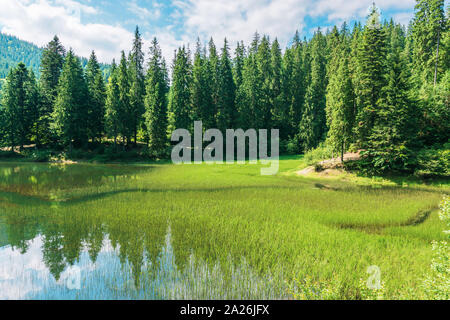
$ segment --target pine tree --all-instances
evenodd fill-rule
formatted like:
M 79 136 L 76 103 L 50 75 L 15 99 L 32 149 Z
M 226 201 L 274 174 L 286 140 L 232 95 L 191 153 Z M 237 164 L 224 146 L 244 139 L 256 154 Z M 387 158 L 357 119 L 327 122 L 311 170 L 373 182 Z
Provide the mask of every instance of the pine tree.
M 138 27 L 136 27 L 132 50 L 130 54 L 129 61 L 130 92 L 130 112 L 131 120 L 130 124 L 135 144 L 137 143 L 137 132 L 142 123 L 142 116 L 144 112 L 145 79 L 144 70 L 144 54 L 142 50 L 142 39 Z
M 271 48 L 271 69 L 270 92 L 270 99 L 272 122 L 272 127 L 280 129 L 280 138 L 287 139 L 289 132 L 289 125 L 288 105 L 283 95 L 283 65 L 281 49 L 278 40 L 275 38 Z
M 272 76 L 271 63 L 271 59 L 270 42 L 267 36 L 264 35 L 258 47 L 258 51 L 256 55 L 257 69 L 257 83 L 259 86 L 259 92 L 260 94 L 254 110 L 256 126 L 254 127 L 257 129 L 267 129 L 271 128 L 271 80 Z
M 101 70 L 94 51 L 92 51 L 86 70 L 86 78 L 89 94 L 88 123 L 88 137 L 94 141 L 96 139 L 101 139 L 103 133 L 104 125 L 105 104 L 106 94 L 106 89 Z
M 117 70 L 117 75 L 119 91 L 119 115 L 122 120 L 119 130 L 123 140 L 123 147 L 129 144 L 131 137 L 134 133 L 135 126 L 135 115 L 134 110 L 131 106 L 130 99 L 130 79 L 129 72 L 125 55 L 125 51 L 122 51 L 120 63 Z
M 334 51 L 333 61 L 337 62 L 336 67 L 330 75 L 327 90 L 327 122 L 329 127 L 328 136 L 328 143 L 332 146 L 333 150 L 340 153 L 342 163 L 344 160 L 344 153 L 349 145 L 353 140 L 354 110 L 354 96 L 351 78 L 350 76 L 348 52 L 342 48 L 342 43 L 341 48 Z
M 382 90 L 385 85 L 386 67 L 386 35 L 380 24 L 380 15 L 378 9 L 373 5 L 364 30 L 360 46 L 357 52 L 357 61 L 358 66 L 357 70 L 355 90 L 357 105 L 357 125 L 355 129 L 357 136 L 359 146 L 365 148 L 367 139 L 371 133 L 374 123 L 377 109 L 379 109 Z
M 62 143 L 72 148 L 73 145 L 78 146 L 85 146 L 87 139 L 87 115 L 89 96 L 88 90 L 82 67 L 80 61 L 70 49 L 67 55 L 59 81 L 58 88 L 58 94 L 55 105 L 55 109 L 53 113 L 53 127 Z
M 412 168 L 414 153 L 413 149 L 415 144 L 417 132 L 417 111 L 413 102 L 409 99 L 410 81 L 410 75 L 408 67 L 408 61 L 404 51 L 404 36 L 400 26 L 393 26 L 390 30 L 389 48 L 387 58 L 387 82 L 382 93 L 381 102 L 375 112 L 374 126 L 369 137 L 368 136 L 366 155 L 371 164 L 372 170 L 381 172 L 386 171 L 402 171 Z
M 243 70 L 243 82 L 238 93 L 239 101 L 238 99 L 239 127 L 243 129 L 256 128 L 258 124 L 256 120 L 256 110 L 258 109 L 260 101 L 260 88 L 261 78 L 259 75 L 256 54 L 250 49 L 249 56 L 245 60 Z
M 117 148 L 117 139 L 121 131 L 122 121 L 123 119 L 121 118 L 122 112 L 120 100 L 120 95 L 118 79 L 118 69 L 114 60 L 111 67 L 111 71 L 107 90 L 107 94 L 105 108 L 105 128 L 106 132 L 109 136 L 114 138 L 114 144 Z
M 233 125 L 234 128 L 241 128 L 243 116 L 240 112 L 244 109 L 243 105 L 245 102 L 245 94 L 243 86 L 244 80 L 244 68 L 246 57 L 246 52 L 245 47 L 243 42 L 238 42 L 235 52 L 235 57 L 233 61 L 233 74 L 235 85 L 235 99 L 236 117 L 235 121 Z
M 192 74 L 192 103 L 193 121 L 203 121 L 203 127 L 207 129 L 215 127 L 215 116 L 212 104 L 211 85 L 208 80 L 209 74 L 209 67 L 207 58 L 202 47 L 199 39 L 198 38 L 196 50 L 194 57 L 194 62 Z
M 33 126 L 37 119 L 38 97 L 38 90 L 36 81 L 33 73 L 28 70 L 23 63 L 19 63 L 17 67 L 11 70 L 6 80 L 6 85 L 4 89 L 3 100 L 2 106 L 4 106 L 3 115 L 3 129 L 5 136 L 3 137 L 13 152 L 13 147 L 19 145 L 22 151 L 26 142 L 30 141 Z
M 311 79 L 305 95 L 305 106 L 300 123 L 300 128 L 299 135 L 304 150 L 309 150 L 315 148 L 325 138 L 326 132 L 326 117 L 325 113 L 326 101 L 325 96 L 327 83 L 325 58 L 324 54 L 326 45 L 324 37 L 319 29 L 315 34 L 311 42 Z
M 186 129 L 190 130 L 192 126 L 191 117 L 191 97 L 192 69 L 188 52 L 185 47 L 177 49 L 173 64 L 172 79 L 172 84 L 170 97 L 171 129 Z
M 414 41 L 413 57 L 414 65 L 414 73 L 420 77 L 415 79 L 418 86 L 424 81 L 435 85 L 442 75 L 445 56 L 439 53 L 440 46 L 447 27 L 444 9 L 445 0 L 416 0 L 415 15 L 412 26 Z
M 218 78 L 218 93 L 217 114 L 216 116 L 218 129 L 225 133 L 226 129 L 231 129 L 236 121 L 237 117 L 237 113 L 235 105 L 235 84 L 234 82 L 228 44 L 227 40 L 225 38 L 224 45 L 220 58 L 218 70 L 219 71 Z
M 217 110 L 219 101 L 219 76 L 220 72 L 219 67 L 219 58 L 215 44 L 212 37 L 209 42 L 208 69 L 208 73 L 207 80 L 209 84 L 210 93 L 211 97 L 211 111 L 214 117 L 214 126 L 217 126 L 216 119 Z
M 149 145 L 151 153 L 158 157 L 164 156 L 168 142 L 167 138 L 168 116 L 168 106 L 167 95 L 169 88 L 167 72 L 164 60 L 156 37 L 152 42 L 150 49 L 150 57 L 147 74 L 145 104 L 146 110 L 145 114 L 146 122 L 146 126 L 148 133 L 149 141 Z
M 289 135 L 291 139 L 297 136 L 299 131 L 299 124 L 301 121 L 304 108 L 306 90 L 309 81 L 308 76 L 310 65 L 310 57 L 308 48 L 303 44 L 301 43 L 298 32 L 297 32 L 293 42 L 293 47 L 286 51 L 284 59 L 284 92 L 286 103 L 288 104 L 289 118 Z
M 56 35 L 52 41 L 47 44 L 42 53 L 40 69 L 40 84 L 42 99 L 39 112 L 39 118 L 36 129 L 38 138 L 37 143 L 38 144 L 51 142 L 50 124 L 52 120 L 51 115 L 53 111 L 57 95 L 57 89 L 61 72 L 64 64 L 64 59 L 66 52 Z

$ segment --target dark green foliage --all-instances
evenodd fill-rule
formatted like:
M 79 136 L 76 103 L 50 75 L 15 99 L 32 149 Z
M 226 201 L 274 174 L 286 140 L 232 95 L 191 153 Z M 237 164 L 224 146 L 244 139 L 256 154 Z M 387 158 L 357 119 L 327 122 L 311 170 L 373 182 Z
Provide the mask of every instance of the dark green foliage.
M 39 116 L 39 120 L 37 124 L 40 132 L 40 136 L 39 143 L 47 143 L 52 141 L 52 135 L 50 131 L 51 117 L 58 92 L 57 91 L 59 80 L 64 63 L 65 49 L 60 42 L 56 35 L 48 44 L 43 51 L 40 68 L 41 77 L 40 80 L 40 85 L 42 97 L 42 102 Z
M 208 59 L 204 51 L 201 46 L 200 42 L 198 39 L 194 60 L 192 75 L 192 103 L 193 121 L 202 120 L 204 128 L 215 128 L 215 111 L 212 100 L 210 77 L 210 71 Z
M 115 146 L 117 145 L 117 139 L 121 131 L 122 121 L 121 117 L 122 113 L 120 98 L 119 86 L 118 79 L 118 72 L 117 67 L 115 61 L 113 61 L 111 69 L 111 74 L 107 88 L 107 93 L 105 105 L 105 129 L 108 137 L 113 137 Z
M 327 80 L 326 79 L 326 61 L 324 56 L 326 43 L 325 44 L 325 39 L 320 30 L 315 33 L 310 45 L 311 55 L 311 76 L 309 84 L 306 91 L 305 100 L 305 105 L 300 124 L 299 136 L 301 140 L 304 150 L 309 150 L 315 148 L 324 138 L 326 134 L 326 117 L 325 113 L 326 101 L 325 97 Z
M 224 45 L 219 62 L 218 71 L 218 90 L 217 113 L 216 117 L 217 121 L 217 128 L 223 132 L 227 129 L 233 128 L 237 120 L 237 113 L 235 105 L 235 85 L 233 77 L 231 62 L 227 40 L 225 38 Z
M 94 51 L 93 50 L 86 69 L 86 78 L 89 94 L 88 117 L 88 137 L 93 140 L 99 140 L 103 137 L 105 108 L 106 90 L 102 73 Z
M 201 119 L 204 129 L 217 128 L 223 131 L 230 128 L 280 129 L 280 150 L 291 154 L 304 152 L 320 146 L 327 151 L 326 155 L 339 153 L 342 159 L 347 150 L 362 150 L 363 159 L 357 166 L 367 172 L 404 172 L 423 171 L 428 162 L 431 171 L 443 173 L 443 162 L 431 156 L 433 150 L 445 149 L 450 129 L 450 53 L 449 12 L 444 13 L 444 0 L 417 0 L 415 17 L 408 30 L 391 20 L 382 22 L 377 7 L 372 7 L 366 24 L 356 23 L 351 30 L 346 23 L 324 34 L 318 30 L 312 38 L 301 40 L 298 31 L 287 48 L 281 48 L 277 40 L 271 41 L 268 36 L 256 33 L 248 48 L 240 41 L 232 58 L 227 40 L 219 53 L 212 38 L 206 47 L 198 40 L 192 62 L 189 47 L 184 46 L 176 51 L 170 79 L 156 39 L 151 45 L 147 76 L 144 71 L 143 41 L 137 27 L 132 49 L 127 59 L 123 51 L 118 67 L 114 62 L 111 68 L 98 63 L 94 53 L 89 60 L 76 58 L 71 51 L 66 58 L 64 49 L 56 36 L 43 51 L 40 72 L 39 88 L 34 86 L 33 74 L 28 71 L 30 87 L 25 95 L 15 83 L 13 90 L 1 79 L 3 97 L 0 109 L 0 145 L 35 143 L 41 149 L 55 144 L 86 146 L 88 141 L 103 142 L 89 147 L 99 148 L 111 143 L 106 138 L 114 139 L 114 145 L 108 148 L 117 152 L 118 140 L 123 146 L 123 152 L 131 151 L 130 142 L 145 142 L 149 146 L 143 154 L 157 159 L 167 155 L 168 138 L 174 129 L 181 128 L 192 130 L 193 122 Z M 11 97 L 27 96 L 30 103 L 26 108 L 28 116 L 13 131 L 8 113 L 18 105 Z M 105 75 L 109 83 L 105 89 Z M 54 132 L 49 130 L 52 120 Z
M 21 150 L 26 143 L 30 141 L 33 131 L 33 126 L 37 119 L 39 104 L 39 93 L 35 77 L 33 72 L 28 70 L 22 62 L 17 67 L 11 70 L 6 80 L 3 97 L 2 106 L 0 110 L 0 116 L 2 136 L 3 143 L 8 146 L 13 147 L 20 146 Z
M 119 102 L 118 113 L 117 115 L 120 120 L 119 125 L 119 132 L 122 136 L 124 145 L 129 143 L 131 138 L 134 133 L 134 128 L 135 123 L 134 116 L 135 116 L 134 109 L 131 105 L 130 98 L 130 88 L 131 84 L 129 71 L 124 51 L 122 51 L 120 63 L 117 69 L 117 77 L 119 93 Z
M 172 129 L 179 129 L 177 128 L 190 129 L 193 125 L 191 118 L 191 95 L 192 73 L 192 69 L 189 54 L 185 47 L 181 47 L 176 53 L 173 64 L 172 79 L 172 84 L 170 96 L 170 101 L 171 125 Z
M 355 87 L 356 102 L 357 108 L 356 125 L 355 130 L 357 134 L 357 140 L 360 146 L 366 147 L 368 138 L 374 126 L 376 112 L 380 107 L 382 94 L 382 90 L 386 83 L 386 37 L 385 30 L 382 28 L 378 9 L 373 5 L 366 25 L 364 29 L 360 45 L 357 50 L 357 54 L 356 63 L 358 64 Z
M 150 57 L 147 75 L 145 105 L 146 111 L 145 113 L 146 125 L 149 141 L 149 146 L 151 154 L 157 157 L 161 157 L 165 156 L 166 150 L 168 143 L 167 135 L 168 119 L 168 103 L 167 96 L 169 88 L 167 69 L 158 43 L 155 37 L 150 48 Z
M 60 141 L 64 145 L 82 147 L 87 144 L 88 134 L 88 113 L 89 93 L 80 60 L 70 50 L 66 57 L 62 72 L 59 80 L 58 89 L 58 95 L 56 99 L 53 115 L 53 128 Z
M 142 118 L 144 111 L 145 82 L 144 69 L 144 54 L 142 49 L 143 43 L 138 27 L 136 27 L 132 50 L 130 54 L 129 61 L 130 92 L 130 126 L 134 139 L 135 145 L 137 142 L 137 133 L 139 128 L 142 124 Z

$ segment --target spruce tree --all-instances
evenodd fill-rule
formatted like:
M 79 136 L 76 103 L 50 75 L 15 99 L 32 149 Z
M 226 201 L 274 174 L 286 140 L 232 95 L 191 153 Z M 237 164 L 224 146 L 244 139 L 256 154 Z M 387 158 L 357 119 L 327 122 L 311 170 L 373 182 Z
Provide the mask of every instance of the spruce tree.
M 210 93 L 211 97 L 211 111 L 214 116 L 214 126 L 217 126 L 216 119 L 217 110 L 219 101 L 219 76 L 220 72 L 219 67 L 219 57 L 213 38 L 211 38 L 209 42 L 208 49 L 209 52 L 208 57 L 208 73 L 207 80 L 209 84 Z
M 107 88 L 107 93 L 105 107 L 105 129 L 108 136 L 114 138 L 114 143 L 116 149 L 117 147 L 117 139 L 120 133 L 123 119 L 121 118 L 122 112 L 120 100 L 120 95 L 118 77 L 118 70 L 115 61 L 113 61 L 111 68 L 110 76 Z
M 38 97 L 38 90 L 36 81 L 33 73 L 29 71 L 23 63 L 19 63 L 17 67 L 11 70 L 7 77 L 3 95 L 3 100 L 2 105 L 4 106 L 2 123 L 5 136 L 3 138 L 13 151 L 13 147 L 19 145 L 22 151 L 25 143 L 30 140 L 32 133 L 32 129 L 37 119 Z
M 57 95 L 57 89 L 61 72 L 64 64 L 64 58 L 66 53 L 65 49 L 60 42 L 58 37 L 56 35 L 52 41 L 47 44 L 42 53 L 40 69 L 40 84 L 42 99 L 39 111 L 39 119 L 37 123 L 37 132 L 39 132 L 37 144 L 48 143 L 52 140 L 50 129 L 51 117 L 54 107 Z
M 171 129 L 185 129 L 189 130 L 192 129 L 191 114 L 191 94 L 192 74 L 192 69 L 188 52 L 185 47 L 177 49 L 173 64 L 171 93 L 170 97 Z
M 445 4 L 445 0 L 416 0 L 415 15 L 412 26 L 414 41 L 413 55 L 414 67 L 414 73 L 416 76 L 416 85 L 420 86 L 423 81 L 435 85 L 442 75 L 445 57 L 441 46 L 446 29 L 446 20 L 444 8 Z
M 94 51 L 92 51 L 86 70 L 86 78 L 89 94 L 88 119 L 88 137 L 94 141 L 101 139 L 103 133 L 104 127 L 105 102 L 106 96 L 106 89 L 101 70 Z
M 130 101 L 130 125 L 135 145 L 137 142 L 137 133 L 142 123 L 142 116 L 144 112 L 145 79 L 144 70 L 144 54 L 142 48 L 142 39 L 138 27 L 136 27 L 132 50 L 131 51 L 129 61 L 130 95 L 129 93 Z
M 258 50 L 256 55 L 257 69 L 257 77 L 259 89 L 259 97 L 254 110 L 255 120 L 256 124 L 255 129 L 271 129 L 271 80 L 272 76 L 270 42 L 267 36 L 264 35 L 258 47 Z
M 330 75 L 327 90 L 327 122 L 329 127 L 328 136 L 328 142 L 332 147 L 334 151 L 340 154 L 342 163 L 344 160 L 344 152 L 353 140 L 354 110 L 354 96 L 351 78 L 350 76 L 348 52 L 341 47 L 332 54 L 337 56 L 333 58 L 337 63 L 336 67 Z
M 246 50 L 243 42 L 238 42 L 235 52 L 235 57 L 233 61 L 233 74 L 235 85 L 235 99 L 236 117 L 233 126 L 235 128 L 242 128 L 242 120 L 243 118 L 241 112 L 244 108 L 242 107 L 245 102 L 245 94 L 243 86 L 244 80 L 244 68 L 246 57 Z
M 355 129 L 357 136 L 359 146 L 363 148 L 366 147 L 366 143 L 374 124 L 377 109 L 380 109 L 380 101 L 382 94 L 382 90 L 385 85 L 386 71 L 386 36 L 380 22 L 380 15 L 377 7 L 372 6 L 370 14 L 362 36 L 361 42 L 357 52 L 357 61 L 358 66 L 357 70 L 355 91 L 358 110 L 356 120 L 357 124 Z
M 304 150 L 309 150 L 315 148 L 325 138 L 326 132 L 326 117 L 325 113 L 326 101 L 325 95 L 327 86 L 325 57 L 324 54 L 326 45 L 324 37 L 319 28 L 311 41 L 311 73 L 309 85 L 306 91 L 305 100 L 305 106 L 299 128 L 299 135 Z
M 198 38 L 196 50 L 194 57 L 194 61 L 192 75 L 192 105 L 193 121 L 203 121 L 203 127 L 207 129 L 215 127 L 215 116 L 212 104 L 211 85 L 209 81 L 209 67 L 207 57 Z
M 145 106 L 146 110 L 145 114 L 146 124 L 149 140 L 149 145 L 151 153 L 157 157 L 161 157 L 165 155 L 166 149 L 168 142 L 167 138 L 168 118 L 168 106 L 167 95 L 169 88 L 167 72 L 164 60 L 156 37 L 152 42 L 150 49 L 150 57 L 148 66 L 146 86 Z
M 62 144 L 69 145 L 70 149 L 74 146 L 81 147 L 86 145 L 87 141 L 87 116 L 89 97 L 89 93 L 80 60 L 74 54 L 71 49 L 67 55 L 59 81 L 58 88 L 58 93 L 53 114 L 53 127 Z
M 218 129 L 225 133 L 226 130 L 232 128 L 237 118 L 237 114 L 235 106 L 235 84 L 234 82 L 228 44 L 227 40 L 225 38 L 224 45 L 220 58 L 218 70 L 219 71 L 218 78 L 218 93 L 217 114 L 216 116 Z
M 131 138 L 134 133 L 135 125 L 135 114 L 130 102 L 130 81 L 129 70 L 127 64 L 127 60 L 125 56 L 125 52 L 122 50 L 120 63 L 117 70 L 117 75 L 119 91 L 119 116 L 122 121 L 119 130 L 123 140 L 123 147 L 129 144 Z
M 387 81 L 386 85 L 383 89 L 379 107 L 374 111 L 375 115 L 374 126 L 368 139 L 367 146 L 365 154 L 370 162 L 372 170 L 381 172 L 386 171 L 402 171 L 410 169 L 414 162 L 414 148 L 416 143 L 417 129 L 417 111 L 414 103 L 410 99 L 409 95 L 410 85 L 410 73 L 408 67 L 408 61 L 404 51 L 404 36 L 402 31 L 399 26 L 395 26 L 391 29 L 387 59 Z
M 272 118 L 271 122 L 273 127 L 280 130 L 280 137 L 283 139 L 287 139 L 289 132 L 289 118 L 286 99 L 284 99 L 283 90 L 283 65 L 281 49 L 278 40 L 275 39 L 271 47 L 271 68 L 270 91 L 270 96 L 271 114 Z

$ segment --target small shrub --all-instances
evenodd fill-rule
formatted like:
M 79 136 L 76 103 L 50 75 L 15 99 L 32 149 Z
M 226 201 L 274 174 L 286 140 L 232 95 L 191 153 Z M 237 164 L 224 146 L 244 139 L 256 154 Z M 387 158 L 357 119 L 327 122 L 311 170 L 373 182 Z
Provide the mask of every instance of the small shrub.
M 310 151 L 309 151 L 305 154 L 304 158 L 308 165 L 313 165 L 318 162 L 324 160 L 332 158 L 333 154 L 332 148 L 323 143 L 318 147 Z
M 420 151 L 417 156 L 417 168 L 415 174 L 419 176 L 425 177 L 444 176 L 450 176 L 450 143 L 446 143 L 443 147 L 439 148 L 428 148 Z

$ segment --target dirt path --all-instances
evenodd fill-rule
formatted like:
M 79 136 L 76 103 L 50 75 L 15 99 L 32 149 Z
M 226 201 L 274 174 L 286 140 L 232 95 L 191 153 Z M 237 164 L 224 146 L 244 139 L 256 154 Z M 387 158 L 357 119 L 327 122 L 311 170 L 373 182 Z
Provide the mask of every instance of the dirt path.
M 321 176 L 330 176 L 337 175 L 342 173 L 342 169 L 340 168 L 340 164 L 342 164 L 341 157 L 336 158 L 324 160 L 318 163 L 323 169 L 322 171 L 316 173 L 315 166 L 310 166 L 299 171 L 295 173 L 300 176 L 308 176 L 312 174 L 317 174 Z M 355 161 L 361 159 L 360 150 L 356 153 L 348 153 L 344 154 L 344 162 L 349 161 Z

